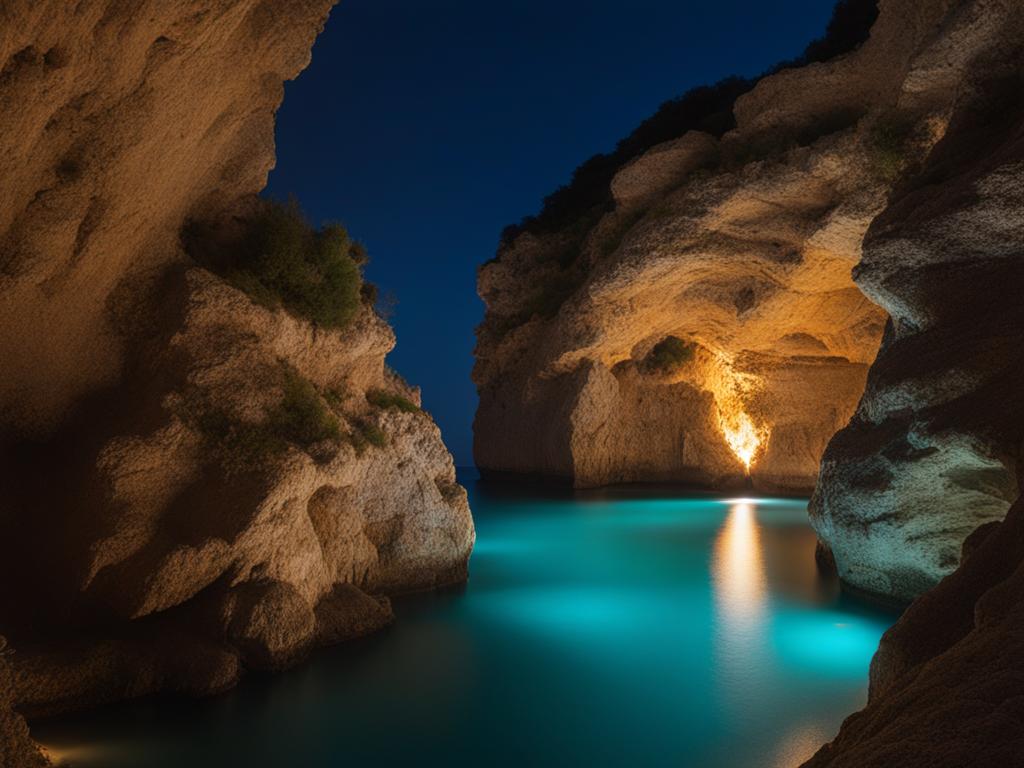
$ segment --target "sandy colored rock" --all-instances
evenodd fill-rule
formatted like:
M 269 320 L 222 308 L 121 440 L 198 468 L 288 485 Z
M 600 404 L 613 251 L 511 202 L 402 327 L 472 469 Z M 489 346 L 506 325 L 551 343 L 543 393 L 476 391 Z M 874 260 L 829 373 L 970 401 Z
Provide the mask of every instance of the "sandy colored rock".
M 712 164 L 718 160 L 718 146 L 714 137 L 698 131 L 691 131 L 679 139 L 656 146 L 620 170 L 612 180 L 611 191 L 617 203 L 629 205 L 662 195 L 671 190 L 685 175 L 704 166 Z
M 62 0 L 13 0 L 0 6 L 0 255 L 0 357 L 4 362 L 0 401 L 6 427 L 39 437 L 51 431 L 81 396 L 118 380 L 125 344 L 109 308 L 117 293 L 131 291 L 132 277 L 179 258 L 178 231 L 189 211 L 216 209 L 261 189 L 274 162 L 274 113 L 283 96 L 283 84 L 308 64 L 310 48 L 335 0 L 301 0 L 282 4 L 257 0 L 188 0 L 174 3 L 89 0 L 72 8 Z
M 714 484 L 743 473 L 743 465 L 729 453 L 714 411 L 737 399 L 756 421 L 776 428 L 779 451 L 767 440 L 751 474 L 760 487 L 810 488 L 825 441 L 850 417 L 881 335 L 884 315 L 854 287 L 848 273 L 859 257 L 859 240 L 884 201 L 885 187 L 867 173 L 862 139 L 854 128 L 775 158 L 683 181 L 653 208 L 608 213 L 587 238 L 588 272 L 583 283 L 548 321 L 538 315 L 506 331 L 514 292 L 529 305 L 531 287 L 550 279 L 550 260 L 532 235 L 522 235 L 497 262 L 480 270 L 480 291 L 491 310 L 480 331 L 475 374 L 482 401 L 475 425 L 477 463 L 485 468 L 571 476 L 579 486 L 622 480 L 691 479 Z M 622 377 L 627 370 L 640 370 L 655 344 L 674 336 L 702 350 L 694 362 L 667 376 L 643 376 L 629 384 Z M 606 424 L 609 437 L 577 435 L 578 453 L 557 447 L 565 431 L 549 414 L 584 407 L 597 409 L 574 414 L 575 424 Z M 621 386 L 606 388 L 607 398 L 578 399 L 571 383 L 588 364 L 612 372 Z M 653 438 L 661 448 L 605 453 L 645 422 L 675 425 L 676 435 Z M 705 406 L 693 411 L 690 397 L 645 399 L 638 394 L 682 383 L 712 399 L 710 420 Z M 625 227 L 620 241 L 606 239 Z M 694 446 L 683 459 L 681 445 Z M 680 413 L 670 416 L 674 398 Z
M 1016 15 L 1000 27 L 1000 36 L 971 66 L 947 132 L 918 173 L 905 181 L 870 228 L 854 279 L 862 290 L 889 313 L 891 320 L 852 423 L 835 436 L 824 456 L 820 481 L 811 506 L 812 522 L 833 552 L 841 578 L 861 589 L 911 600 L 957 567 L 962 541 L 979 525 L 1001 519 L 1020 491 L 1017 480 L 1024 442 L 1024 413 L 1018 393 L 1024 361 L 1020 340 L 1024 331 L 1024 308 L 1017 294 L 1024 277 L 1024 106 L 1020 98 L 1020 52 L 1024 43 L 1024 29 Z
M 848 56 L 767 77 L 735 103 L 737 127 L 719 140 L 697 131 L 653 148 L 621 169 L 611 184 L 616 209 L 550 234 L 523 233 L 503 246 L 496 260 L 479 270 L 479 291 L 489 310 L 479 331 L 474 376 L 482 399 L 475 426 L 477 464 L 486 469 L 538 472 L 571 477 L 578 486 L 628 480 L 684 480 L 719 485 L 740 480 L 746 468 L 728 445 L 744 418 L 761 437 L 750 472 L 755 487 L 771 490 L 810 490 L 826 442 L 852 415 L 882 335 L 886 315 L 857 288 L 849 274 L 861 257 L 861 243 L 871 221 L 883 210 L 895 176 L 880 157 L 878 130 L 894 113 L 909 124 L 901 166 L 921 157 L 936 139 L 945 117 L 938 99 L 921 95 L 911 104 L 900 103 L 900 83 L 912 75 L 915 56 L 928 52 L 935 26 L 951 11 L 938 1 L 914 12 L 909 2 L 889 2 L 865 45 Z M 659 342 L 674 336 L 698 350 L 693 362 L 670 375 L 631 378 Z M 618 382 L 579 398 L 581 370 L 607 370 Z M 564 438 L 566 420 L 586 431 Z
M 61 543 L 60 562 L 21 561 L 27 583 L 49 582 L 48 606 L 62 606 L 73 621 L 160 621 L 162 626 L 184 625 L 206 643 L 221 643 L 247 667 L 277 669 L 299 660 L 311 647 L 367 633 L 392 621 L 389 604 L 372 596 L 421 589 L 463 581 L 475 534 L 464 490 L 455 482 L 455 466 L 428 414 L 379 408 L 368 403 L 365 392 L 385 388 L 418 403 L 419 394 L 386 369 L 384 357 L 395 342 L 390 328 L 367 306 L 343 332 L 319 329 L 280 310 L 267 310 L 204 269 L 191 268 L 170 276 L 162 286 L 173 323 L 146 340 L 139 352 L 157 385 L 138 388 L 135 374 L 116 399 L 135 404 L 130 414 L 146 413 L 148 425 L 126 434 L 109 424 L 104 438 L 71 453 L 70 474 L 86 476 L 90 493 L 80 494 L 78 487 L 32 497 L 37 515 L 64 514 L 69 533 Z M 85 701 L 108 700 L 125 688 L 137 694 L 184 684 L 174 679 L 180 645 L 147 646 L 145 638 L 135 640 L 126 651 L 116 632 L 102 631 L 102 642 L 115 655 L 143 656 L 139 677 L 128 683 L 102 679 L 102 671 L 120 668 L 103 662 L 87 675 L 63 650 L 39 651 L 22 687 L 34 710 L 48 711 L 46 669 L 60 669 Z M 299 380 L 341 428 L 340 437 L 305 446 L 287 443 L 268 453 L 252 454 L 204 426 L 211 413 L 232 426 L 230 434 L 263 436 L 289 381 Z M 47 526 L 22 536 L 21 545 L 45 547 Z M 353 438 L 371 425 L 379 433 L 380 444 L 360 444 Z M 62 694 L 60 706 L 76 706 L 75 699 Z M 346 393 L 329 404 L 327 392 Z
M 255 197 L 274 162 L 274 116 L 286 81 L 302 69 L 333 0 L 204 0 L 126 4 L 99 0 L 76 4 L 16 1 L 0 7 L 0 355 L 5 366 L 0 395 L 0 626 L 17 644 L 12 686 L 0 679 L 0 717 L 10 699 L 29 715 L 43 715 L 163 690 L 205 695 L 232 687 L 247 668 L 280 669 L 317 646 L 374 632 L 394 619 L 386 595 L 464 581 L 475 534 L 465 491 L 457 484 L 453 462 L 431 417 L 420 409 L 377 407 L 366 396 L 379 389 L 418 406 L 420 393 L 384 365 L 395 335 L 365 299 L 344 330 L 329 330 L 280 309 L 268 309 L 194 261 L 182 245 L 208 224 L 207 249 L 221 248 L 220 234 L 242 228 L 261 208 Z
M 736 129 L 724 135 L 712 152 L 707 135 L 688 134 L 702 161 L 686 161 L 687 137 L 655 147 L 621 169 L 612 186 L 617 205 L 551 233 L 524 232 L 503 245 L 497 259 L 481 268 L 478 287 L 488 310 L 479 332 L 474 375 L 481 397 L 475 424 L 475 455 L 481 468 L 562 475 L 583 486 L 623 481 L 673 480 L 720 487 L 740 481 L 739 434 L 753 435 L 752 483 L 761 490 L 815 491 L 811 518 L 847 585 L 909 601 L 956 568 L 963 539 L 980 524 L 1001 518 L 1019 491 L 1015 479 L 1024 428 L 1013 391 L 1022 363 L 1019 346 L 1022 218 L 1018 111 L 1022 33 L 1018 4 L 1002 0 L 951 3 L 884 0 L 868 41 L 847 55 L 765 77 L 735 102 Z M 672 371 L 651 370 L 648 361 L 658 344 L 675 337 L 693 352 Z

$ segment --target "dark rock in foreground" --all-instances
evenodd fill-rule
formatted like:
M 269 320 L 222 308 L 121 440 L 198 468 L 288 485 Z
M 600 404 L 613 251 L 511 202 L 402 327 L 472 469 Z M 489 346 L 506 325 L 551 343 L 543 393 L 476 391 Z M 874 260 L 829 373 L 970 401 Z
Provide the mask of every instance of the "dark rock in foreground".
M 1003 523 L 988 523 L 966 539 L 961 567 L 910 606 L 896 625 L 885 634 L 871 667 L 870 701 L 866 708 L 848 718 L 837 737 L 805 764 L 807 768 L 1013 768 L 1024 765 L 1024 529 L 1024 500 L 1016 502 Z

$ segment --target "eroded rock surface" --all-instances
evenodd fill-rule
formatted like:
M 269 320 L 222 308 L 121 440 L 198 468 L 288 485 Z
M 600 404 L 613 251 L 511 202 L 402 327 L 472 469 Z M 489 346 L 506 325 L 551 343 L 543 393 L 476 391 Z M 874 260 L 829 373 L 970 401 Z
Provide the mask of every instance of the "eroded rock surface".
M 36 436 L 50 432 L 82 395 L 118 380 L 125 346 L 110 307 L 126 292 L 125 277 L 154 269 L 178 257 L 178 229 L 189 212 L 214 210 L 261 189 L 274 162 L 274 112 L 283 97 L 283 81 L 295 76 L 308 62 L 312 43 L 334 0 L 303 0 L 281 4 L 264 0 L 187 0 L 175 3 L 92 0 L 72 6 L 62 0 L 12 0 L 0 6 L 0 290 L 0 357 L 4 362 L 0 399 L 5 425 Z
M 4 638 L 0 636 L 0 768 L 40 768 L 48 763 L 30 737 L 28 727 L 21 715 L 14 711 L 15 702 L 13 697 L 14 689 L 12 675 L 7 660 L 10 651 Z
M 812 520 L 848 585 L 908 601 L 957 567 L 961 541 L 980 523 L 1001 518 L 1018 492 L 1015 475 L 1023 426 L 1013 387 L 1022 365 L 1020 304 L 1022 221 L 1018 111 L 1022 31 L 1018 4 L 1006 0 L 940 1 L 883 0 L 868 41 L 846 56 L 767 76 L 735 102 L 736 127 L 719 138 L 695 131 L 652 149 L 620 169 L 612 184 L 613 209 L 598 208 L 554 233 L 528 227 L 503 244 L 496 260 L 480 268 L 479 290 L 489 310 L 478 333 L 476 380 L 482 398 L 475 425 L 477 461 L 483 468 L 563 475 L 582 485 L 644 480 L 678 480 L 725 486 L 742 475 L 747 455 L 755 488 L 795 490 L 816 488 Z M 687 350 L 671 366 L 657 365 L 659 346 L 675 339 Z
M 871 686 L 868 707 L 846 719 L 838 736 L 805 764 L 809 768 L 888 768 L 895 765 L 910 768 L 962 768 L 966 766 L 1021 766 L 1024 761 L 1024 664 L 1024 502 L 1018 501 L 1003 521 L 985 524 L 966 540 L 962 566 L 910 606 L 896 625 L 885 634 L 871 666 Z
M 15 2 L 0 7 L 0 169 L 0 355 L 5 367 L 0 388 L 0 626 L 19 651 L 12 657 L 15 694 L 0 680 L 0 714 L 10 699 L 27 715 L 43 714 L 161 690 L 208 693 L 231 687 L 246 668 L 276 669 L 294 662 L 314 646 L 371 632 L 393 620 L 387 595 L 463 581 L 474 536 L 467 500 L 435 423 L 419 406 L 419 392 L 388 369 L 384 362 L 396 339 L 366 299 L 344 330 L 329 330 L 280 309 L 267 308 L 185 255 L 182 233 L 193 219 L 237 228 L 260 209 L 254 198 L 273 163 L 273 114 L 282 97 L 282 82 L 301 71 L 332 0 L 230 0 L 129 4 L 96 1 L 76 4 Z
M 861 243 L 871 221 L 882 211 L 899 171 L 923 156 L 942 132 L 947 103 L 933 91 L 918 87 L 913 99 L 902 99 L 903 85 L 914 80 L 918 58 L 932 50 L 934 31 L 952 11 L 943 3 L 886 2 L 869 40 L 848 56 L 767 77 L 734 104 L 736 127 L 719 138 L 695 131 L 653 149 L 620 169 L 612 183 L 614 210 L 597 210 L 555 233 L 524 232 L 504 244 L 496 260 L 480 269 L 479 290 L 489 310 L 479 331 L 475 377 L 482 399 L 475 426 L 477 463 L 484 468 L 571 476 L 579 486 L 638 480 L 689 480 L 716 485 L 743 476 L 747 459 L 756 488 L 811 489 L 825 444 L 852 415 L 885 326 L 885 313 L 859 290 L 849 274 L 861 258 Z M 671 370 L 649 366 L 652 349 L 671 337 L 689 345 L 692 355 Z
M 1017 294 L 1024 283 L 1024 75 L 1020 65 L 1024 28 L 1007 3 L 1003 21 L 989 48 L 978 53 L 958 87 L 959 100 L 948 130 L 919 172 L 905 180 L 869 231 L 855 276 L 858 286 L 889 313 L 891 321 L 854 419 L 833 439 L 823 459 L 821 478 L 811 506 L 813 524 L 832 550 L 843 581 L 865 590 L 911 600 L 956 567 L 963 538 L 984 522 L 1000 520 L 1019 493 L 1017 479 L 1024 440 L 1024 410 L 1019 397 L 1020 375 L 1024 368 L 1024 305 Z M 947 33 L 954 41 L 968 33 L 954 25 Z M 995 3 L 976 12 L 997 15 Z

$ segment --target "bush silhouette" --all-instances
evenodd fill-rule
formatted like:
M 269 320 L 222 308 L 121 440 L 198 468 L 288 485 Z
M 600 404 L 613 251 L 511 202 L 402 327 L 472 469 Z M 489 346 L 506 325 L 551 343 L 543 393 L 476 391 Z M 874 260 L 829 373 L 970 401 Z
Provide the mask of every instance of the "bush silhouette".
M 260 200 L 253 212 L 243 217 L 229 220 L 189 221 L 182 232 L 182 244 L 195 261 L 215 271 L 259 304 L 274 309 L 282 307 L 293 314 L 327 328 L 345 328 L 364 303 L 372 303 L 372 287 L 364 292 L 360 266 L 367 261 L 365 249 L 350 238 L 344 226 L 330 223 L 318 230 L 312 227 L 297 204 Z
M 395 408 L 404 413 L 419 413 L 421 409 L 408 399 L 398 394 L 380 389 L 374 389 L 366 393 L 366 400 L 372 405 L 382 409 Z
M 612 153 L 594 155 L 576 169 L 570 182 L 546 197 L 539 212 L 504 230 L 501 241 L 506 244 L 523 232 L 542 234 L 558 231 L 594 210 L 605 211 L 614 206 L 609 186 L 615 174 L 623 165 L 658 144 L 680 137 L 690 130 L 701 130 L 719 138 L 734 127 L 733 105 L 738 97 L 752 88 L 759 78 L 748 79 L 732 76 L 710 86 L 700 86 L 662 104 L 656 113 L 642 123 L 628 136 L 619 142 Z M 810 43 L 800 57 L 774 66 L 764 74 L 770 74 L 789 67 L 799 67 L 833 58 L 853 50 L 865 41 L 878 14 L 877 0 L 839 0 L 823 37 Z

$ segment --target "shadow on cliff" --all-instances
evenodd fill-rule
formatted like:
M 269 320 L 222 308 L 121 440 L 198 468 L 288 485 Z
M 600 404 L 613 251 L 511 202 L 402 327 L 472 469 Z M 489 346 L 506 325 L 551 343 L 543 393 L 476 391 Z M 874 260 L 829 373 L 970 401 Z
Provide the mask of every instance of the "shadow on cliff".
M 0 513 L 0 610 L 6 632 L 17 645 L 61 630 L 95 628 L 125 619 L 124 606 L 134 604 L 130 596 L 146 577 L 146 564 L 157 560 L 183 541 L 196 543 L 214 537 L 229 541 L 241 531 L 262 493 L 262 483 L 255 474 L 226 478 L 214 466 L 178 496 L 145 547 L 114 566 L 92 572 L 96 544 L 112 533 L 115 519 L 129 511 L 111 504 L 111 492 L 97 471 L 104 447 L 117 436 L 150 434 L 168 421 L 164 395 L 181 387 L 187 361 L 169 342 L 182 325 L 187 294 L 185 279 L 186 263 L 171 268 L 139 290 L 138 284 L 117 293 L 108 308 L 125 334 L 128 353 L 118 384 L 84 399 L 47 440 L 37 440 L 9 435 L 0 440 L 0 460 L 4 468 L 0 489 L 6 501 Z M 157 312 L 145 311 L 146 305 L 159 308 Z

